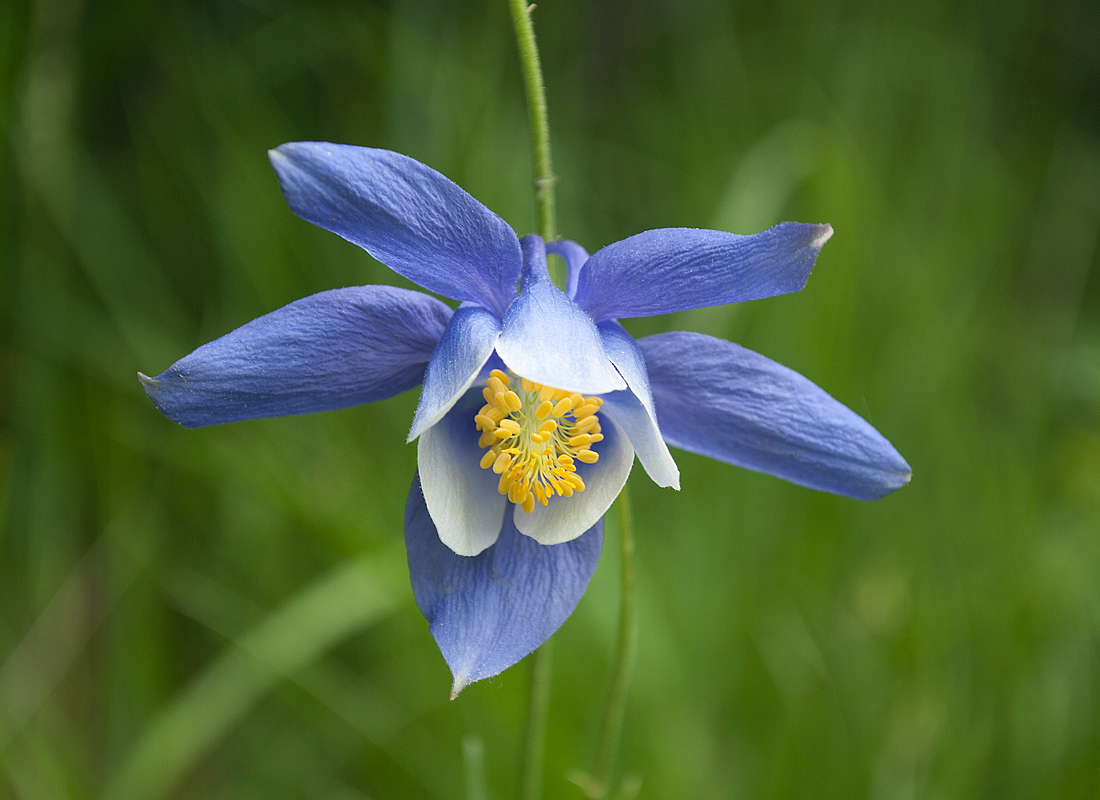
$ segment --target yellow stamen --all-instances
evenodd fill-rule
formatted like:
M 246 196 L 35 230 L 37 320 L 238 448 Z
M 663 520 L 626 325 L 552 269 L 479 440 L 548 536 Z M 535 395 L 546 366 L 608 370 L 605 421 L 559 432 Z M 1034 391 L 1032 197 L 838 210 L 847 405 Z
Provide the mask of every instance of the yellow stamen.
M 600 456 L 591 446 L 603 439 L 598 413 L 603 399 L 565 391 L 493 369 L 482 392 L 486 403 L 474 417 L 475 426 L 480 431 L 479 446 L 486 451 L 480 460 L 480 466 L 500 475 L 498 491 L 529 514 L 537 504 L 546 505 L 555 497 L 567 498 L 585 489 L 584 481 L 576 473 L 578 463 L 595 464 Z
M 572 402 L 570 398 L 564 398 L 558 402 L 553 406 L 552 413 L 555 417 L 560 417 L 569 412 L 572 408 Z
M 580 433 L 586 433 L 598 425 L 598 419 L 594 416 L 585 416 L 577 421 L 574 426 L 574 430 Z
M 599 458 L 599 454 L 593 450 L 587 449 L 577 452 L 577 459 L 585 463 L 590 464 L 596 463 Z

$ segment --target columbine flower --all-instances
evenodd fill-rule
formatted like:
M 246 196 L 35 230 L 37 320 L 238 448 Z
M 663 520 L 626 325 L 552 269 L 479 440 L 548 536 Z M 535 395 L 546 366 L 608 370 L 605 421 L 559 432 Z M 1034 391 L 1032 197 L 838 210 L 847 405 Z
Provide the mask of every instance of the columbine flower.
M 520 241 L 505 222 L 443 175 L 395 152 L 326 143 L 290 143 L 269 153 L 285 197 L 294 213 L 357 244 L 391 269 L 433 292 L 461 302 L 456 310 L 427 295 L 383 285 L 322 291 L 264 316 L 196 350 L 153 379 L 141 376 L 146 392 L 163 414 L 187 427 L 338 409 L 391 397 L 424 382 L 408 441 L 418 439 L 418 470 L 406 505 L 405 534 L 414 597 L 455 677 L 454 694 L 471 682 L 497 674 L 543 643 L 571 615 L 595 568 L 602 545 L 602 517 L 624 485 L 635 455 L 658 486 L 679 488 L 679 471 L 665 443 L 825 491 L 866 500 L 878 498 L 909 482 L 910 468 L 886 439 L 866 422 L 799 374 L 734 344 L 697 333 L 671 332 L 635 341 L 616 320 L 762 298 L 801 289 L 832 227 L 787 222 L 751 237 L 695 228 L 647 231 L 588 254 L 572 241 L 546 243 L 533 234 Z M 561 254 L 568 266 L 567 291 L 558 289 L 547 276 L 546 251 Z

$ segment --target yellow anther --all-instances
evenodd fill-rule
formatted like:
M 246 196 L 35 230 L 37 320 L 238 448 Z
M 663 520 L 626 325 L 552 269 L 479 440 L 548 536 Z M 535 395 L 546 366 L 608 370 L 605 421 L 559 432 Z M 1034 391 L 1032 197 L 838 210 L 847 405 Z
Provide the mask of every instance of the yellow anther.
M 603 404 L 599 397 L 588 397 L 547 386 L 493 369 L 482 392 L 486 403 L 474 417 L 475 427 L 480 430 L 479 446 L 486 451 L 480 458 L 480 466 L 499 475 L 498 491 L 530 514 L 536 503 L 546 506 L 556 496 L 567 498 L 585 489 L 585 483 L 576 473 L 578 461 L 588 464 L 597 463 L 599 455 L 590 445 L 603 440 L 597 412 Z
M 587 433 L 598 425 L 598 419 L 594 416 L 585 416 L 577 421 L 574 426 L 574 431 L 578 433 Z
M 599 454 L 591 449 L 584 449 L 577 452 L 577 459 L 585 463 L 590 464 L 596 463 L 599 458 Z
M 557 402 L 553 407 L 552 412 L 555 417 L 560 417 L 567 413 L 572 409 L 572 399 L 567 397 Z

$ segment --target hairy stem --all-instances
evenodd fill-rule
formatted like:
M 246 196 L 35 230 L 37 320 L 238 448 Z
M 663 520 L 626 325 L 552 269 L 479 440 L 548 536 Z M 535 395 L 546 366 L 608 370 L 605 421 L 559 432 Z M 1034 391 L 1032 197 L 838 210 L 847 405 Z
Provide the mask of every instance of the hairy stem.
M 557 238 L 554 187 L 556 179 L 552 171 L 549 128 L 545 90 L 537 45 L 530 14 L 532 7 L 524 0 L 509 0 L 516 34 L 527 99 L 532 140 L 537 231 L 546 242 Z
M 555 177 L 552 168 L 548 119 L 544 85 L 536 40 L 530 14 L 533 7 L 523 0 L 509 0 L 525 84 L 531 132 L 534 174 L 534 194 L 538 234 L 547 242 L 557 238 L 554 190 Z M 534 654 L 531 680 L 531 691 L 522 769 L 521 800 L 539 800 L 542 792 L 543 763 L 550 692 L 550 677 L 552 657 L 551 643 L 547 641 Z
M 550 678 L 552 659 L 551 641 L 547 640 L 534 654 L 531 674 L 530 701 L 528 711 L 526 739 L 523 757 L 521 795 L 522 800 L 540 800 L 542 795 L 543 763 L 550 695 Z
M 620 533 L 621 571 L 621 600 L 618 636 L 605 703 L 603 720 L 592 772 L 584 787 L 589 798 L 604 798 L 609 791 L 611 775 L 620 741 L 636 646 L 637 632 L 637 608 L 635 586 L 633 520 L 628 490 L 624 487 L 617 501 L 618 518 Z

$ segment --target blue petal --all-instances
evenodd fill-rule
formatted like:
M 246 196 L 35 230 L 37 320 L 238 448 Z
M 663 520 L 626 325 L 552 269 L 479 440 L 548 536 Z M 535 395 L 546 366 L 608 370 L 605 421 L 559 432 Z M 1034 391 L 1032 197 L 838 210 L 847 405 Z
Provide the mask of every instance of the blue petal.
M 471 385 L 492 354 L 501 330 L 501 324 L 497 317 L 485 308 L 472 304 L 463 304 L 453 315 L 428 365 L 420 400 L 407 441 L 412 441 L 425 430 L 438 422 Z
M 569 240 L 558 240 L 546 243 L 546 251 L 561 256 L 566 263 L 568 274 L 567 273 L 566 295 L 571 299 L 576 295 L 580 271 L 589 257 L 588 252 L 578 244 Z
M 819 250 L 832 233 L 831 226 L 785 222 L 761 233 L 747 236 L 711 230 L 679 228 L 651 230 L 609 245 L 589 257 L 580 276 L 575 302 L 598 322 L 608 319 L 646 316 L 768 297 L 798 290 L 804 286 Z
M 645 361 L 637 343 L 617 321 L 606 321 L 598 326 L 606 350 L 615 366 L 628 384 L 628 390 L 604 395 L 603 411 L 624 430 L 648 475 L 659 486 L 679 489 L 679 471 L 660 432 L 651 394 Z
M 477 444 L 480 435 L 473 418 L 484 401 L 479 392 L 471 391 L 464 396 L 439 423 L 424 431 L 418 442 L 418 467 L 428 508 L 436 522 L 439 538 L 455 553 L 465 556 L 475 556 L 494 543 L 509 500 L 498 491 L 499 477 L 489 469 L 482 469 L 479 464 L 484 452 Z
M 423 379 L 425 367 L 453 312 L 443 303 L 421 293 L 384 285 L 329 290 L 297 301 L 250 322 L 184 357 L 155 379 L 139 375 L 150 398 L 160 411 L 179 424 L 192 428 L 249 419 L 300 414 L 339 409 L 387 398 L 416 386 Z
M 566 544 L 545 547 L 520 534 L 507 519 L 495 544 L 474 558 L 456 555 L 440 541 L 424 501 L 419 480 L 414 480 L 406 505 L 405 532 L 410 577 L 417 606 L 428 621 L 429 628 L 454 676 L 452 699 L 470 683 L 496 675 L 526 656 L 549 638 L 573 612 L 594 573 L 602 546 L 602 521 L 598 521 L 586 534 Z
M 863 500 L 875 500 L 909 483 L 912 470 L 891 444 L 867 422 L 798 373 L 733 343 L 696 333 L 676 332 L 647 337 L 638 342 L 645 356 L 661 430 L 669 444 L 739 466 L 768 473 L 805 486 Z
M 550 280 L 547 272 L 544 246 L 540 237 L 530 235 L 523 238 L 524 258 L 523 288 L 504 318 L 503 332 L 497 346 L 497 353 L 513 372 L 532 381 L 559 389 L 586 394 L 601 394 L 626 388 L 626 384 L 609 361 L 594 322 L 566 297 Z
M 293 142 L 268 152 L 289 206 L 297 215 L 358 245 L 398 273 L 443 296 L 480 303 L 502 316 L 514 293 L 522 264 L 517 237 L 504 221 L 446 177 L 413 159 L 390 151 L 321 142 Z
M 605 439 L 593 448 L 599 453 L 599 460 L 594 464 L 577 463 L 577 472 L 587 487 L 569 497 L 552 497 L 546 507 L 536 504 L 532 513 L 524 512 L 520 506 L 515 506 L 512 516 L 518 531 L 544 545 L 557 545 L 579 537 L 602 517 L 620 493 L 629 475 L 634 459 L 634 453 L 630 443 L 612 418 L 606 416 L 601 427 Z

